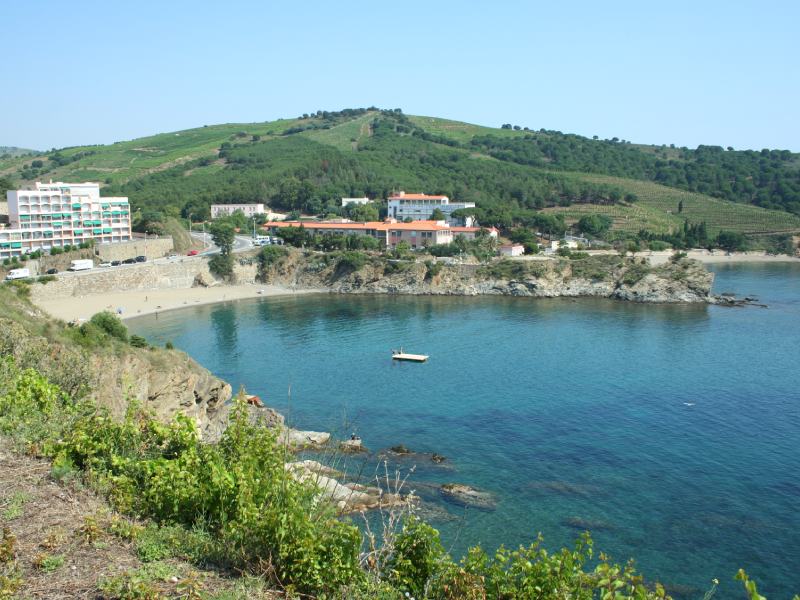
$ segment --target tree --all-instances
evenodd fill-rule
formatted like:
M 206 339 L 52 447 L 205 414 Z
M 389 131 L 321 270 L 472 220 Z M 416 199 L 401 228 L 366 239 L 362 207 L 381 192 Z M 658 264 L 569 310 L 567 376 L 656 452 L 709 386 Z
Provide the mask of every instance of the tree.
M 683 209 L 683 200 L 680 200 L 678 204 L 678 212 L 679 214 L 682 213 Z
M 442 210 L 438 208 L 437 208 L 432 211 L 430 218 L 430 220 L 436 221 L 447 220 L 446 216 Z
M 231 254 L 235 238 L 235 234 L 234 227 L 229 223 L 222 221 L 217 221 L 212 224 L 210 229 L 213 241 L 219 248 L 220 252 L 214 256 L 209 262 L 209 269 L 216 275 L 229 280 L 233 275 L 233 258 Z
M 718 235 L 717 242 L 718 246 L 723 249 L 730 252 L 735 251 L 743 251 L 747 249 L 747 241 L 742 233 L 730 231 L 721 230 Z
M 222 221 L 224 222 L 214 222 L 210 227 L 210 231 L 214 243 L 220 248 L 220 254 L 227 256 L 231 254 L 235 238 L 235 232 L 232 224 Z
M 585 215 L 577 222 L 577 229 L 582 233 L 594 236 L 600 236 L 604 233 L 609 230 L 613 222 L 609 216 L 601 214 L 593 214 L 589 215 Z

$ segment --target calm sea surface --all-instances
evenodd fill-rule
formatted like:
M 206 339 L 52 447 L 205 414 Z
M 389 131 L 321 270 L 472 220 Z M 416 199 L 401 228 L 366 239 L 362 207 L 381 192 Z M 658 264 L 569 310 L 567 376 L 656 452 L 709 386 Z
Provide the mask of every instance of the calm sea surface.
M 408 485 L 429 499 L 424 510 L 455 556 L 477 542 L 489 549 L 530 543 L 541 531 L 549 548 L 572 543 L 583 528 L 592 528 L 596 546 L 622 561 L 634 556 L 641 570 L 687 597 L 700 597 L 714 576 L 722 580 L 721 597 L 730 597 L 734 572 L 743 565 L 771 600 L 788 598 L 800 588 L 800 266 L 775 264 L 717 267 L 715 291 L 757 296 L 769 309 L 639 305 L 594 299 L 464 298 L 322 296 L 266 299 L 193 308 L 130 321 L 130 328 L 158 345 L 170 340 L 217 375 L 256 394 L 281 411 L 299 428 L 359 434 L 372 451 L 402 443 L 413 451 L 442 453 L 449 459 L 439 467 L 423 456 L 402 463 L 406 467 L 417 465 Z M 439 500 L 434 486 L 446 482 L 463 482 L 496 495 L 495 511 L 466 510 Z M 394 364 L 389 351 L 402 345 L 406 351 L 431 355 L 427 364 Z M 376 458 L 370 457 L 364 471 L 374 473 Z

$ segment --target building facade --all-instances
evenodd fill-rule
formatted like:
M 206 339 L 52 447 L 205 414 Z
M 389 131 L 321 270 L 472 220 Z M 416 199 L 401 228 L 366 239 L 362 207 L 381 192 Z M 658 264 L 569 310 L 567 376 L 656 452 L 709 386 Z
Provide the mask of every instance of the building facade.
M 399 220 L 410 219 L 414 221 L 430 220 L 433 211 L 437 209 L 443 213 L 449 225 L 470 227 L 474 225 L 474 218 L 470 216 L 460 218 L 451 216 L 453 212 L 461 209 L 474 208 L 476 204 L 469 202 L 451 202 L 447 196 L 442 195 L 408 194 L 402 191 L 387 198 L 388 206 L 388 217 Z
M 497 239 L 499 234 L 498 229 L 494 227 L 484 228 L 472 226 L 473 227 L 457 226 L 452 226 L 451 229 L 454 236 L 462 235 L 468 240 L 474 240 L 480 231 L 484 230 L 488 236 Z
M 264 214 L 266 211 L 263 203 L 258 203 L 254 204 L 212 204 L 210 208 L 211 219 L 215 219 L 231 215 L 238 210 L 242 212 L 247 217 L 252 217 L 256 215 Z
M 41 183 L 37 182 L 32 190 L 9 190 L 7 194 L 9 226 L 0 229 L 0 259 L 11 258 L 39 250 L 48 251 L 52 248 L 78 244 L 92 240 L 97 244 L 123 242 L 132 240 L 130 207 L 127 197 L 101 197 L 98 183 L 71 184 L 59 182 Z
M 373 201 L 366 197 L 360 198 L 344 198 L 344 196 L 341 200 L 341 206 L 345 207 L 349 205 L 366 205 L 372 203 Z
M 500 246 L 499 251 L 500 256 L 514 257 L 524 255 L 525 250 L 523 244 L 505 244 Z
M 392 219 L 382 222 L 375 222 L 355 223 L 351 222 L 333 223 L 286 221 L 266 223 L 263 227 L 274 235 L 279 233 L 281 229 L 288 227 L 302 227 L 311 233 L 333 235 L 367 235 L 373 237 L 379 241 L 384 248 L 395 248 L 400 241 L 405 241 L 414 249 L 434 245 L 451 243 L 454 239 L 453 230 L 443 221 L 418 221 L 410 223 L 400 223 Z

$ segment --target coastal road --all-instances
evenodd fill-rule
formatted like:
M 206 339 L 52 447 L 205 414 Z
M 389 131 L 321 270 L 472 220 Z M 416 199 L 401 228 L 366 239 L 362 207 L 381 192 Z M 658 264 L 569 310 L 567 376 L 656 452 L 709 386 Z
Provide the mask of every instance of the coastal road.
M 237 253 L 244 252 L 253 248 L 252 237 L 237 235 L 234 239 L 233 253 Z M 219 248 L 215 245 L 214 245 L 210 234 L 206 233 L 205 236 L 205 240 L 206 248 L 198 254 L 206 256 L 219 253 Z M 204 241 L 204 237 L 203 233 L 193 232 L 191 234 L 193 238 L 200 241 Z

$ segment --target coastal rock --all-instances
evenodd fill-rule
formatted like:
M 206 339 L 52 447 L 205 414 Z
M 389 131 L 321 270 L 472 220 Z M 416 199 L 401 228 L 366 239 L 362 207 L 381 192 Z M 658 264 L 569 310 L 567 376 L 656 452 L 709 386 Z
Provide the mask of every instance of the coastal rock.
M 601 531 L 610 531 L 615 529 L 613 525 L 603 521 L 597 520 L 586 519 L 574 516 L 561 521 L 562 525 L 582 531 L 588 531 L 592 532 Z
M 355 439 L 351 439 L 345 440 L 340 442 L 340 449 L 344 452 L 352 454 L 367 452 L 367 449 L 363 445 L 362 441 L 359 437 Z
M 330 441 L 330 433 L 326 432 L 306 431 L 298 430 L 290 428 L 284 428 L 279 437 L 279 442 L 288 444 L 292 449 L 303 449 L 308 448 L 312 449 L 324 447 Z
M 455 483 L 447 483 L 440 486 L 440 491 L 443 497 L 447 500 L 458 505 L 475 508 L 483 510 L 494 510 L 496 507 L 496 501 L 490 493 L 481 491 L 467 485 Z
M 416 501 L 412 496 L 403 496 L 399 494 L 385 493 L 379 488 L 356 483 L 344 482 L 335 478 L 338 474 L 336 471 L 313 460 L 307 460 L 301 462 L 287 463 L 286 468 L 296 480 L 311 483 L 319 490 L 320 497 L 334 505 L 340 514 L 359 512 L 376 509 L 384 509 L 402 505 Z
M 700 262 L 686 258 L 652 267 L 642 258 L 623 258 L 616 255 L 601 255 L 572 260 L 557 257 L 536 259 L 497 260 L 483 265 L 441 262 L 442 268 L 434 278 L 426 278 L 427 266 L 421 261 L 370 262 L 355 272 L 337 270 L 335 263 L 325 264 L 316 256 L 290 250 L 291 256 L 281 263 L 280 269 L 268 274 L 269 282 L 301 289 L 326 289 L 336 293 L 430 295 L 502 295 L 544 298 L 561 297 L 599 297 L 638 302 L 669 303 L 707 303 L 716 301 L 710 292 L 714 277 Z

